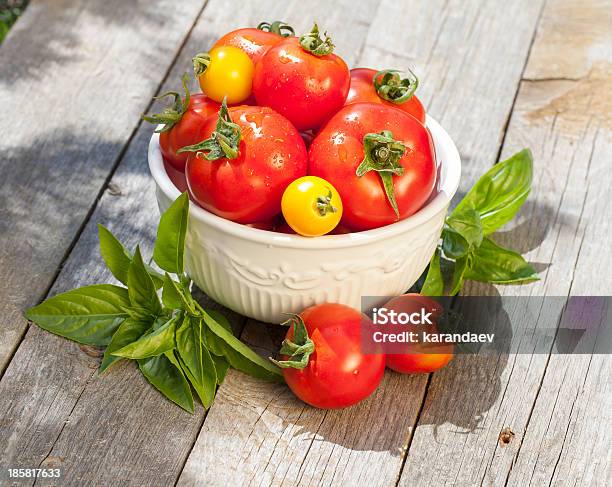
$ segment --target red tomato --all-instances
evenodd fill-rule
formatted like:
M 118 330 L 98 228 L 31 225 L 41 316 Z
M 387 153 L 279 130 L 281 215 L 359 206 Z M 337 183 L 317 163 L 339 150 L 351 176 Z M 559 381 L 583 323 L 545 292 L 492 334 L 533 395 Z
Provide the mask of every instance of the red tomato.
M 361 352 L 361 330 L 362 322 L 371 325 L 369 318 L 361 313 L 347 306 L 338 304 L 321 304 L 306 309 L 299 316 L 304 324 L 309 338 L 314 346 L 314 351 L 306 358 L 307 362 L 304 368 L 286 367 L 286 363 L 280 362 L 285 380 L 295 395 L 303 401 L 315 407 L 328 409 L 348 407 L 368 397 L 377 387 L 383 376 L 385 364 L 384 354 L 366 355 Z M 299 342 L 301 337 L 300 324 L 294 318 L 285 340 Z M 281 350 L 281 359 L 285 361 L 300 358 L 283 355 Z
M 440 369 L 449 363 L 453 359 L 454 344 L 439 344 L 401 343 L 393 346 L 405 348 L 405 353 L 397 354 L 386 354 L 386 364 L 390 369 L 402 373 L 429 373 Z M 422 308 L 432 312 L 434 324 L 444 310 L 438 302 L 430 298 L 416 294 L 408 294 L 393 298 L 384 305 L 385 308 L 399 312 L 417 312 Z M 424 325 L 401 325 L 409 331 L 418 332 Z M 437 325 L 428 325 L 427 332 L 432 333 L 438 333 Z
M 353 230 L 366 230 L 390 224 L 413 214 L 424 204 L 432 192 L 436 179 L 436 166 L 433 146 L 428 130 L 413 117 L 401 111 L 381 104 L 355 103 L 344 107 L 326 123 L 312 142 L 309 152 L 309 174 L 318 176 L 330 182 L 338 191 L 342 199 L 344 209 L 342 223 Z
M 222 105 L 217 121 L 211 116 L 200 132 L 201 143 L 184 149 L 191 151 L 186 166 L 186 174 L 189 190 L 194 200 L 205 209 L 224 218 L 241 223 L 251 223 L 269 220 L 281 212 L 281 198 L 286 187 L 295 179 L 305 175 L 307 167 L 307 154 L 303 140 L 288 120 L 267 107 L 241 106 L 228 109 Z
M 256 229 L 270 231 L 274 231 L 274 219 L 260 222 L 249 223 L 245 225 Z
M 383 78 L 387 77 L 387 84 L 382 85 L 377 88 L 374 83 L 374 78 L 377 73 L 375 70 L 366 68 L 358 68 L 350 70 L 350 87 L 346 102 L 347 105 L 351 103 L 364 102 L 380 103 L 398 108 L 413 116 L 423 123 L 425 123 L 425 110 L 421 102 L 413 93 L 418 85 L 418 79 L 414 75 L 410 78 L 402 80 L 397 72 L 391 71 L 380 71 L 377 80 L 381 83 Z M 404 81 L 404 85 L 400 84 Z
M 293 36 L 294 32 L 293 28 L 283 22 L 277 21 L 271 24 L 263 22 L 256 28 L 244 28 L 235 30 L 224 35 L 214 44 L 213 49 L 222 46 L 234 46 L 244 51 L 251 59 L 255 65 L 263 54 L 272 46 L 276 45 L 286 37 Z
M 160 150 L 165 161 L 179 171 L 184 172 L 188 153 L 177 153 L 181 148 L 199 142 L 200 129 L 209 116 L 219 113 L 220 104 L 211 100 L 201 93 L 191 95 L 187 85 L 188 77 L 185 73 L 182 80 L 185 96 L 183 100 L 178 92 L 168 92 L 161 96 L 174 96 L 173 105 L 168 107 L 158 114 L 143 116 L 143 119 L 151 123 L 164 125 L 160 132 Z
M 310 34 L 298 38 L 288 38 L 270 48 L 261 58 L 255 67 L 253 83 L 253 92 L 259 105 L 268 106 L 286 117 L 301 131 L 318 128 L 344 104 L 349 89 L 350 77 L 347 65 L 341 58 L 331 53 L 333 46 L 328 38 L 324 41 L 319 38 L 318 31 L 313 30 Z

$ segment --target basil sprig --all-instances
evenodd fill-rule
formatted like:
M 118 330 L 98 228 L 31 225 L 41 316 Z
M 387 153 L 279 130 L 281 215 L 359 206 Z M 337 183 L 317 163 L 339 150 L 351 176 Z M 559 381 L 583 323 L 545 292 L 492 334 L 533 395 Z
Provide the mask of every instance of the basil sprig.
M 520 254 L 500 246 L 488 236 L 513 219 L 530 192 L 533 174 L 533 159 L 530 150 L 524 149 L 508 159 L 497 164 L 481 177 L 446 219 L 442 232 L 441 241 L 432 258 L 421 290 L 422 294 L 433 296 L 454 295 L 460 291 L 465 280 L 471 280 L 496 284 L 516 284 L 534 281 L 540 279 L 535 271 Z
M 184 252 L 189 210 L 188 195 L 184 192 L 161 217 L 153 254 L 154 263 L 166 272 L 162 274 L 144 262 L 139 247 L 131 254 L 108 229 L 99 224 L 100 251 L 110 271 L 123 286 L 100 284 L 82 287 L 52 297 L 27 311 L 26 317 L 45 330 L 83 344 L 106 347 L 99 370 L 103 372 L 116 362 L 125 359 L 135 360 L 146 379 L 166 397 L 190 413 L 194 411 L 192 388 L 206 409 L 212 404 L 218 385 L 222 383 L 230 366 L 255 377 L 266 380 L 283 381 L 280 369 L 259 355 L 234 336 L 226 318 L 216 311 L 204 310 L 191 294 L 191 281 L 184 271 Z

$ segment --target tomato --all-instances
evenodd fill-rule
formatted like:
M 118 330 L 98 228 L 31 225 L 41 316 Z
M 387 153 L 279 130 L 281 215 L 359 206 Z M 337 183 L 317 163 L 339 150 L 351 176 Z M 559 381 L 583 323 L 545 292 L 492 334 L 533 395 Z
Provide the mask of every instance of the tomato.
M 169 162 L 164 161 L 164 168 L 169 178 L 176 188 L 182 193 L 188 190 L 187 184 L 185 176 L 184 169 L 181 171 L 178 170 L 168 163 Z
M 217 120 L 211 117 L 201 129 L 201 143 L 182 149 L 190 153 L 186 167 L 186 177 L 191 197 L 203 208 L 224 218 L 241 223 L 252 223 L 270 220 L 281 211 L 281 198 L 286 187 L 295 179 L 305 175 L 307 167 L 307 153 L 302 138 L 288 120 L 267 107 L 241 106 L 228 109 L 223 103 Z
M 349 89 L 350 77 L 347 65 L 341 58 L 332 53 L 333 45 L 328 37 L 324 40 L 320 39 L 316 25 L 312 32 L 299 38 L 288 38 L 268 49 L 256 65 L 253 81 L 253 91 L 259 105 L 270 107 L 286 117 L 301 131 L 318 128 L 344 104 Z
M 142 115 L 145 121 L 156 124 L 163 124 L 163 127 L 159 130 L 160 134 L 159 142 L 163 160 L 177 170 L 183 172 L 188 154 L 176 153 L 182 147 L 193 144 L 199 141 L 199 130 L 209 116 L 218 113 L 220 105 L 202 94 L 190 94 L 187 84 L 189 78 L 187 74 L 181 78 L 185 95 L 182 100 L 180 93 L 172 91 L 166 93 L 161 97 L 170 96 L 174 98 L 173 105 L 166 107 L 160 114 Z
M 270 231 L 274 231 L 274 220 L 272 219 L 270 220 L 266 220 L 266 221 L 250 223 L 249 223 L 245 225 L 256 229 Z
M 208 53 L 200 53 L 193 58 L 195 75 L 203 92 L 214 101 L 221 102 L 226 98 L 228 104 L 236 104 L 244 101 L 250 97 L 252 87 L 254 67 L 253 63 L 247 54 L 239 48 L 231 46 L 222 46 L 213 49 Z
M 339 223 L 342 213 L 342 204 L 339 194 L 333 186 L 323 179 L 313 176 L 305 176 L 294 181 L 285 189 L 281 203 L 282 213 L 288 225 L 298 234 L 311 237 L 323 235 L 334 229 Z
M 371 326 L 369 318 L 360 312 L 342 304 L 321 304 L 306 309 L 299 315 L 290 320 L 291 326 L 281 349 L 281 362 L 275 362 L 281 366 L 286 383 L 298 398 L 315 407 L 327 409 L 348 407 L 366 398 L 376 389 L 384 374 L 385 358 L 383 354 L 366 355 L 361 352 L 361 326 Z M 292 345 L 305 345 L 305 353 L 291 356 Z
M 395 371 L 402 373 L 429 373 L 440 369 L 449 363 L 453 359 L 454 344 L 443 344 L 401 343 L 393 346 L 405 349 L 405 353 L 388 353 L 386 357 L 386 366 Z M 417 294 L 408 294 L 393 298 L 384 305 L 385 308 L 399 312 L 418 312 L 422 308 L 432 313 L 434 325 L 427 325 L 427 333 L 438 333 L 436 322 L 444 311 L 442 307 L 436 300 Z M 410 331 L 417 332 L 422 330 L 423 325 L 400 325 Z
M 381 104 L 365 103 L 355 103 L 344 107 L 326 123 L 312 142 L 309 152 L 309 174 L 318 176 L 330 182 L 339 192 L 344 208 L 342 223 L 353 230 L 365 230 L 387 225 L 411 215 L 421 208 L 432 192 L 436 179 L 436 166 L 433 146 L 428 130 L 413 117 L 399 110 Z
M 418 85 L 418 78 L 410 71 L 411 78 L 401 79 L 398 71 L 390 70 L 377 71 L 367 68 L 358 68 L 350 70 L 350 87 L 346 102 L 347 105 L 351 103 L 364 102 L 380 103 L 398 108 L 413 116 L 425 124 L 425 111 L 421 101 L 413 94 Z M 374 81 L 376 76 L 376 84 Z
M 276 21 L 271 24 L 263 22 L 256 28 L 244 28 L 235 30 L 224 35 L 214 44 L 213 48 L 224 46 L 233 46 L 238 48 L 245 52 L 255 64 L 266 51 L 272 46 L 280 42 L 286 37 L 293 36 L 294 32 L 293 28 L 284 22 Z

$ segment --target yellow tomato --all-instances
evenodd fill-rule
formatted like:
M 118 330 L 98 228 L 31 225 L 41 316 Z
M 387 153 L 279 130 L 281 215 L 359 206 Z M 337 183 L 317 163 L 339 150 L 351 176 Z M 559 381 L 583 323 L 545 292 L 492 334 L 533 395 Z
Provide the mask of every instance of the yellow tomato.
M 306 176 L 295 180 L 284 191 L 281 204 L 283 215 L 288 225 L 298 234 L 311 237 L 324 235 L 334 229 L 338 224 L 341 218 L 343 209 L 341 199 L 337 191 L 330 183 L 323 179 L 315 176 Z
M 203 92 L 214 101 L 221 103 L 226 96 L 228 104 L 236 104 L 245 100 L 251 95 L 254 66 L 248 55 L 240 49 L 232 46 L 222 46 L 213 49 L 209 52 L 196 55 L 193 60 L 195 73 Z

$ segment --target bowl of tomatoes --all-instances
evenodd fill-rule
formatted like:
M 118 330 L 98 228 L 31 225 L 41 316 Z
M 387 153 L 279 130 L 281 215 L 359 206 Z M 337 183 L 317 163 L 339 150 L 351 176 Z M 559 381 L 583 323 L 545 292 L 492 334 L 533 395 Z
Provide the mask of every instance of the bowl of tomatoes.
M 458 188 L 461 160 L 450 135 L 427 113 L 414 93 L 419 82 L 413 74 L 403 79 L 396 70 L 351 69 L 333 52 L 334 46 L 326 33 L 322 38 L 317 27 L 298 38 L 286 24 L 276 22 L 231 32 L 219 39 L 209 52 L 194 55 L 194 71 L 202 93 L 189 93 L 187 76 L 183 78 L 184 97 L 173 91 L 174 103 L 159 115 L 144 117 L 159 126 L 150 141 L 148 157 L 160 209 L 164 211 L 187 189 L 191 199 L 184 265 L 195 284 L 216 301 L 241 314 L 266 322 L 283 322 L 285 316 L 317 303 L 332 302 L 359 308 L 362 296 L 385 296 L 403 293 L 420 277 L 436 248 L 450 201 Z

